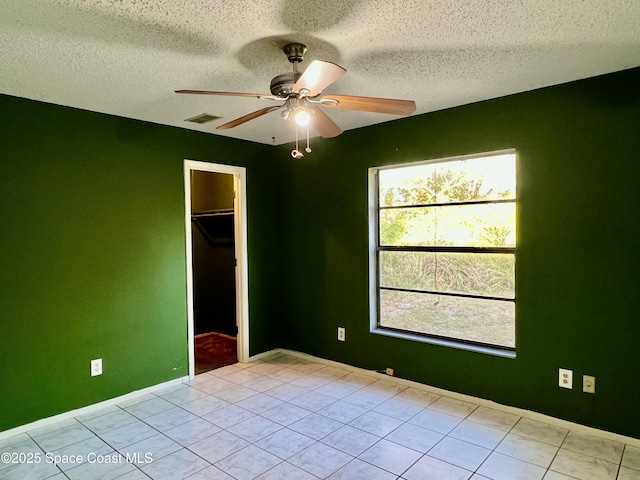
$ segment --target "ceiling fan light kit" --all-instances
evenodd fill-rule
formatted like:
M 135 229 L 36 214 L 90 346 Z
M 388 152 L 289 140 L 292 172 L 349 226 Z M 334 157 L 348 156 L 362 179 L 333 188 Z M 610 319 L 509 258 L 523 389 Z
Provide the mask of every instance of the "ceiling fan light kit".
M 303 43 L 289 43 L 282 48 L 287 58 L 293 65 L 293 71 L 278 75 L 271 80 L 270 87 L 271 95 L 247 93 L 194 90 L 177 90 L 176 93 L 251 97 L 271 101 L 285 101 L 282 104 L 266 107 L 216 127 L 218 129 L 227 129 L 235 127 L 273 111 L 282 110 L 281 117 L 285 120 L 293 120 L 295 127 L 296 148 L 291 152 L 292 157 L 299 159 L 305 156 L 299 151 L 298 138 L 298 127 L 306 128 L 307 145 L 304 151 L 311 153 L 309 142 L 309 127 L 313 127 L 323 138 L 332 138 L 342 133 L 342 129 L 323 111 L 321 107 L 400 115 L 406 116 L 412 114 L 416 108 L 415 102 L 408 100 L 356 96 L 338 95 L 331 94 L 321 97 L 322 91 L 346 73 L 345 69 L 333 63 L 315 60 L 301 73 L 298 65 L 303 61 L 307 48 Z

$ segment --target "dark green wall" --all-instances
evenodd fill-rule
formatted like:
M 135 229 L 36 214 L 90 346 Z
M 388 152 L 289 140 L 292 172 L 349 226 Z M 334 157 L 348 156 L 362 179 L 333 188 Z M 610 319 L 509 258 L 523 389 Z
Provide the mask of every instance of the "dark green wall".
M 640 392 L 640 305 L 639 296 L 640 198 L 640 69 L 636 69 L 350 131 L 332 140 L 313 139 L 314 154 L 289 164 L 289 184 L 283 204 L 284 246 L 292 260 L 284 266 L 287 326 L 284 347 L 370 369 L 395 368 L 396 376 L 640 438 L 640 410 L 636 407 Z M 517 359 L 511 359 L 369 334 L 368 276 L 367 171 L 368 167 L 498 150 L 516 147 L 518 156 L 517 329 Z M 574 370 L 574 391 L 557 387 L 559 366 Z M 596 375 L 596 395 L 581 393 L 582 374 Z M 347 342 L 336 341 L 336 326 L 346 326 Z M 281 147 L 283 158 L 292 147 Z
M 219 137 L 0 95 L 0 413 L 0 431 L 183 376 L 188 374 L 187 345 L 183 158 L 247 166 L 251 333 L 251 354 L 277 347 L 270 325 L 280 292 L 273 287 L 277 264 L 272 253 L 277 246 L 277 217 L 278 161 L 271 158 L 274 148 Z M 103 357 L 103 376 L 89 377 L 90 359 Z

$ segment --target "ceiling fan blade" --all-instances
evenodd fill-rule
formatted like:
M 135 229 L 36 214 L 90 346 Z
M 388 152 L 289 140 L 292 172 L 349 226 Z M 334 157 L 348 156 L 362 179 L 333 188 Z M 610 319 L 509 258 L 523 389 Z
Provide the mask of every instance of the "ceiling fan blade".
M 385 113 L 399 115 L 409 115 L 416 111 L 416 106 L 414 101 L 408 100 L 355 96 L 329 94 L 323 97 L 320 101 L 323 107 L 362 111 L 378 113 Z M 335 100 L 339 103 L 334 104 Z
M 175 93 L 182 94 L 194 94 L 207 95 L 230 96 L 249 97 L 254 98 L 272 100 L 283 100 L 283 98 L 272 95 L 258 94 L 253 93 L 233 92 L 212 91 L 200 90 L 176 90 Z
M 315 59 L 303 73 L 294 86 L 293 91 L 299 94 L 303 89 L 307 91 L 306 96 L 313 97 L 321 93 L 325 88 L 333 83 L 341 77 L 347 70 L 333 63 L 316 60 Z
M 234 96 L 251 97 L 258 98 L 264 95 L 258 94 L 249 93 L 233 92 L 211 91 L 201 90 L 176 90 L 175 93 L 182 94 L 194 94 L 211 95 Z
M 282 104 L 277 106 L 272 106 L 264 108 L 233 120 L 225 124 L 221 125 L 215 128 L 220 130 L 229 129 L 235 127 L 254 119 L 271 112 L 282 108 Z
M 311 107 L 313 114 L 311 124 L 316 131 L 324 138 L 331 138 L 339 135 L 342 133 L 342 129 L 325 113 L 318 107 Z

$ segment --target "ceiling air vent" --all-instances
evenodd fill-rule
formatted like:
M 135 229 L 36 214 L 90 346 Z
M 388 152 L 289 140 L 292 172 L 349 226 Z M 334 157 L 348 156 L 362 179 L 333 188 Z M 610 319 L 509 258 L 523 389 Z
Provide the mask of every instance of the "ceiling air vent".
M 207 123 L 214 120 L 221 118 L 222 117 L 212 115 L 205 113 L 186 119 L 185 121 L 190 122 L 201 124 Z

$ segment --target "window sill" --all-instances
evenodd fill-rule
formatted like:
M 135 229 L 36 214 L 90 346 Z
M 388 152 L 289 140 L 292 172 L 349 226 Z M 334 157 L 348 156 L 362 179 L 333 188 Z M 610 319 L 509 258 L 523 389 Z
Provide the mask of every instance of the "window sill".
M 372 328 L 369 333 L 414 341 L 463 350 L 502 357 L 512 359 L 516 359 L 516 352 L 502 349 L 457 342 L 453 340 L 448 340 L 416 335 L 406 332 L 399 332 L 382 328 Z

